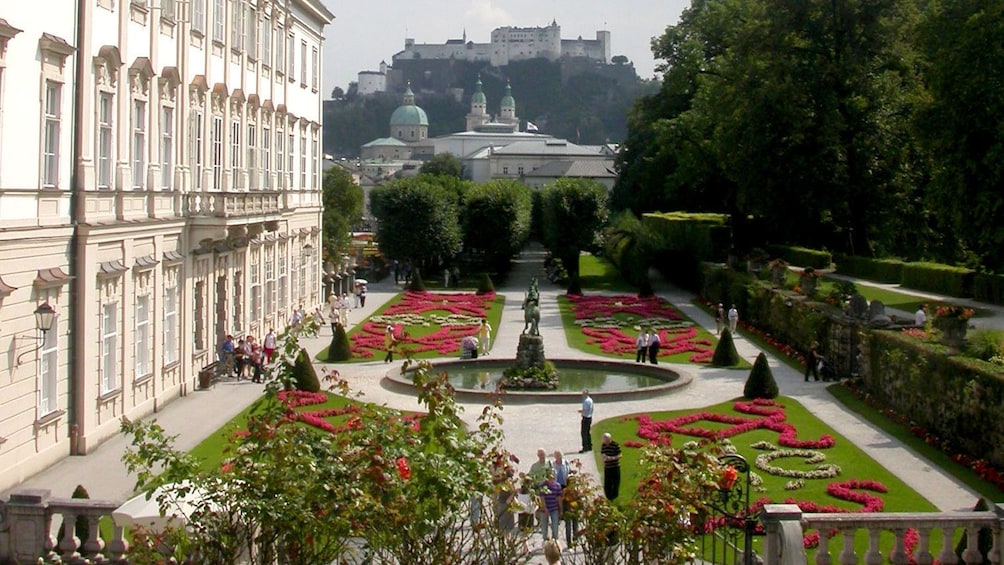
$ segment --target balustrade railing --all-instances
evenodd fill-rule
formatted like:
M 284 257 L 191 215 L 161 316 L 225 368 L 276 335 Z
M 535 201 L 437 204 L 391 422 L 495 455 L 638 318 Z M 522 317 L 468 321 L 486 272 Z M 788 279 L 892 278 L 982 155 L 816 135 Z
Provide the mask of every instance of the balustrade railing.
M 263 216 L 278 213 L 287 208 L 283 193 L 275 191 L 263 192 L 202 192 L 185 194 L 185 214 L 191 216 L 237 217 L 256 216 Z
M 802 514 L 796 505 L 765 505 L 761 518 L 767 536 L 764 542 L 764 565 L 801 565 L 807 563 L 803 541 L 806 530 L 818 532 L 819 540 L 813 565 L 856 565 L 863 562 L 868 565 L 880 565 L 887 562 L 896 565 L 930 565 L 937 560 L 940 564 L 950 565 L 960 563 L 954 549 L 957 535 L 965 531 L 967 543 L 961 561 L 967 565 L 976 565 L 984 562 L 984 557 L 979 548 L 979 531 L 985 528 L 992 532 L 993 544 L 985 558 L 994 565 L 1001 564 L 1001 526 L 1004 521 L 1004 505 L 989 511 L 929 513 L 826 513 Z M 854 546 L 855 533 L 865 531 L 869 545 L 863 555 L 857 555 Z M 889 532 L 893 537 L 888 547 L 882 547 L 880 533 Z M 839 535 L 842 541 L 840 548 L 831 547 L 831 540 Z

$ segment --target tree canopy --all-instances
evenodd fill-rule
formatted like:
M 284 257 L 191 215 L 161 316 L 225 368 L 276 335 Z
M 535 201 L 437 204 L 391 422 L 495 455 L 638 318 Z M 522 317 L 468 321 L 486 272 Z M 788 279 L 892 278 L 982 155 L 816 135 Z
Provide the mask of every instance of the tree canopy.
M 327 258 L 337 257 L 346 251 L 349 245 L 352 227 L 361 219 L 364 198 L 362 188 L 357 185 L 348 171 L 341 167 L 335 166 L 325 172 L 323 179 L 322 196 L 324 210 L 322 218 L 322 232 L 324 253 Z
M 371 194 L 371 209 L 379 221 L 376 238 L 385 257 L 411 261 L 416 265 L 438 264 L 440 260 L 454 257 L 461 249 L 461 235 L 457 192 L 436 181 L 441 178 L 428 175 L 422 175 L 409 179 L 399 179 L 374 189 Z
M 553 254 L 561 260 L 570 277 L 569 293 L 578 288 L 578 258 L 581 251 L 598 248 L 601 232 L 607 221 L 607 191 L 604 186 L 594 181 L 581 179 L 561 178 L 544 188 L 542 196 L 542 222 L 541 231 L 544 243 Z

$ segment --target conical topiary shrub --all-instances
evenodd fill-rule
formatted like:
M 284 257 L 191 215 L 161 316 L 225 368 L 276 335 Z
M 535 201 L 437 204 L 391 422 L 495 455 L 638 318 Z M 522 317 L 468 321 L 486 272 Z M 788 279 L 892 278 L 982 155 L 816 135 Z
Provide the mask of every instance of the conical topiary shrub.
M 418 268 L 415 268 L 413 272 L 410 284 L 408 286 L 408 290 L 415 292 L 424 292 L 426 289 L 425 285 Z
M 773 376 L 765 355 L 762 351 L 757 357 L 754 363 L 753 367 L 744 387 L 744 397 L 750 399 L 755 399 L 759 398 L 768 399 L 772 399 L 777 397 L 779 393 L 778 386 Z
M 77 516 L 75 521 L 74 534 L 82 543 L 88 539 L 89 529 L 87 516 Z M 71 499 L 90 499 L 89 495 L 84 486 L 78 484 L 72 493 Z M 57 535 L 57 541 L 62 540 L 65 532 L 65 524 L 60 526 Z
M 478 295 L 482 295 L 490 293 L 495 291 L 494 285 L 488 273 L 482 273 L 476 293 Z
M 568 295 L 576 295 L 574 296 L 582 295 L 582 290 L 578 275 L 573 277 L 570 277 L 569 285 L 566 291 Z
M 351 359 L 351 349 L 349 339 L 344 327 L 340 324 L 335 324 L 333 336 L 327 352 L 327 361 L 334 362 L 345 361 Z
M 654 296 L 654 290 L 648 278 L 647 277 L 643 279 L 641 284 L 639 288 L 638 297 L 641 298 L 646 298 Z
M 306 349 L 301 348 L 296 358 L 293 373 L 295 385 L 298 390 L 310 392 L 320 392 L 320 383 L 317 375 Z
M 717 367 L 727 367 L 737 365 L 740 359 L 737 351 L 730 330 L 724 329 L 714 353 L 712 361 L 712 366 Z

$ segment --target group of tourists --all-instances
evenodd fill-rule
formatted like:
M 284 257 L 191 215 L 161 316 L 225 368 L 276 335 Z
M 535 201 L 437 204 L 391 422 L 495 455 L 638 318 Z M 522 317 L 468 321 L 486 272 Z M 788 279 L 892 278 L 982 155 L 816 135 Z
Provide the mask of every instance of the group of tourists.
M 636 362 L 644 363 L 647 359 L 651 364 L 658 364 L 658 356 L 661 345 L 661 339 L 658 331 L 650 331 L 646 328 L 638 336 L 636 340 Z
M 226 375 L 232 373 L 238 381 L 245 378 L 257 383 L 261 383 L 263 379 L 263 367 L 271 362 L 274 357 L 277 346 L 277 336 L 274 328 L 270 328 L 268 332 L 260 343 L 254 336 L 244 336 L 235 343 L 232 335 L 227 335 L 220 349 L 220 361 L 225 368 Z

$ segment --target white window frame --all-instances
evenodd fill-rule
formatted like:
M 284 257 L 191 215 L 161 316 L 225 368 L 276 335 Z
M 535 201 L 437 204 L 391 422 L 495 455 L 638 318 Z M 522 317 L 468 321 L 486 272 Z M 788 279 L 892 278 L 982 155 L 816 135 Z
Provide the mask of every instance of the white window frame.
M 300 67 L 300 81 L 301 87 L 306 87 L 307 83 L 307 73 L 308 69 L 307 52 L 307 43 L 305 40 L 301 40 Z
M 161 187 L 165 190 L 171 190 L 173 187 L 174 163 L 174 144 L 175 116 L 173 107 L 165 105 L 161 106 L 160 127 L 160 135 L 161 139 L 160 147 Z
M 273 63 L 272 58 L 272 21 L 270 17 L 265 15 L 262 20 L 261 32 L 260 33 L 262 51 L 261 54 L 261 61 L 263 66 L 271 68 Z
M 285 75 L 286 66 L 287 64 L 286 45 L 288 40 L 284 29 L 281 25 L 276 28 L 276 52 L 274 68 L 278 77 Z
M 284 312 L 288 305 L 287 299 L 288 295 L 288 287 L 287 248 L 285 243 L 280 243 L 278 250 L 278 270 L 279 274 L 278 281 L 278 296 L 277 307 L 279 312 Z
M 311 52 L 311 85 L 312 91 L 316 92 L 318 89 L 319 65 L 319 53 L 318 48 L 314 45 Z
M 195 282 L 193 289 L 193 347 L 196 352 L 200 352 L 207 349 L 206 342 L 206 331 L 207 327 L 205 318 L 206 300 L 206 283 L 203 279 Z
M 315 128 L 312 132 L 311 145 L 311 188 L 314 190 L 320 190 L 319 179 L 319 158 L 320 152 L 319 131 Z
M 213 190 L 222 190 L 223 162 L 223 117 L 215 114 L 213 117 L 212 148 L 212 161 L 213 183 Z
M 295 134 L 291 125 L 287 137 L 287 141 L 288 169 L 287 173 L 289 177 L 289 189 L 296 189 L 295 178 Z
M 295 79 L 295 39 L 293 35 L 289 33 L 288 38 L 287 61 L 287 75 L 292 83 Z
M 261 187 L 265 190 L 271 190 L 272 186 L 271 155 L 271 131 L 267 124 L 263 124 L 261 136 L 261 157 L 262 179 Z
M 247 22 L 246 29 L 248 34 L 246 48 L 248 53 L 248 57 L 253 60 L 258 60 L 259 51 L 259 23 L 255 6 L 251 5 L 247 9 Z
M 290 276 L 290 291 L 294 293 L 292 304 L 297 304 L 297 301 L 302 300 L 302 294 L 295 294 L 302 288 L 300 278 L 302 258 L 299 252 L 294 251 L 291 253 Z
M 275 251 L 274 246 L 270 244 L 265 247 L 264 256 L 264 274 L 265 284 L 264 305 L 264 312 L 265 316 L 271 316 L 274 312 L 276 297 L 275 264 Z
M 300 180 L 299 185 L 300 189 L 305 189 L 308 187 L 307 182 L 307 139 L 306 132 L 301 129 L 300 136 L 300 151 L 299 155 L 300 159 Z
M 152 302 L 149 294 L 137 295 L 134 310 L 134 379 L 138 380 L 152 374 L 151 353 L 152 346 L 151 335 L 151 314 Z
M 134 189 L 142 189 L 145 185 L 145 162 L 147 121 L 146 116 L 146 100 L 138 99 L 133 99 L 131 117 L 132 134 L 131 157 L 131 184 Z
M 201 35 L 205 33 L 205 0 L 190 0 L 191 10 L 191 29 L 192 31 Z
M 43 86 L 42 142 L 40 182 L 43 188 L 59 188 L 59 183 L 61 130 L 62 108 L 62 84 L 52 80 L 45 80 Z
M 230 160 L 232 180 L 231 184 L 232 188 L 237 189 L 243 188 L 241 180 L 242 179 L 241 170 L 241 146 L 240 144 L 242 127 L 239 118 L 231 121 L 231 129 L 230 140 L 231 144 L 230 151 Z
M 179 296 L 177 283 L 164 288 L 164 317 L 163 322 L 164 326 L 163 337 L 164 335 L 163 350 L 163 365 L 167 366 L 179 360 L 179 345 L 178 310 Z
M 283 155 L 285 135 L 285 130 L 280 126 L 276 127 L 275 138 L 275 154 L 276 176 L 276 187 L 280 189 L 286 187 L 285 169 L 284 166 L 285 160 Z M 285 118 L 280 118 L 280 124 Z
M 247 126 L 247 158 L 246 165 L 248 176 L 248 189 L 255 189 L 259 188 L 257 162 L 258 158 L 257 153 L 257 123 L 249 119 Z
M 115 109 L 114 94 L 110 92 L 99 92 L 97 114 L 96 180 L 98 189 L 112 189 L 114 185 L 114 127 Z
M 59 320 L 57 316 L 53 328 L 43 334 L 43 339 L 39 354 L 38 374 L 39 386 L 38 416 L 43 417 L 59 410 L 59 393 L 58 389 L 59 357 L 58 353 L 59 331 Z
M 225 35 L 226 19 L 225 0 L 213 0 L 213 28 L 212 41 L 222 44 L 224 41 Z
M 112 301 L 103 304 L 100 318 L 101 324 L 102 371 L 101 380 L 101 393 L 106 394 L 119 389 L 118 348 L 118 302 Z
M 251 303 L 250 310 L 250 317 L 252 322 L 256 322 L 260 320 L 262 316 L 261 295 L 260 264 L 259 266 L 260 256 L 260 252 L 252 252 L 250 269 L 249 273 L 250 279 L 249 283 L 250 287 L 250 299 Z
M 203 124 L 204 112 L 200 109 L 193 109 L 190 114 L 189 122 L 190 132 L 190 156 L 191 168 L 193 175 L 192 187 L 198 191 L 203 188 L 203 175 L 205 162 L 204 157 L 204 129 Z

